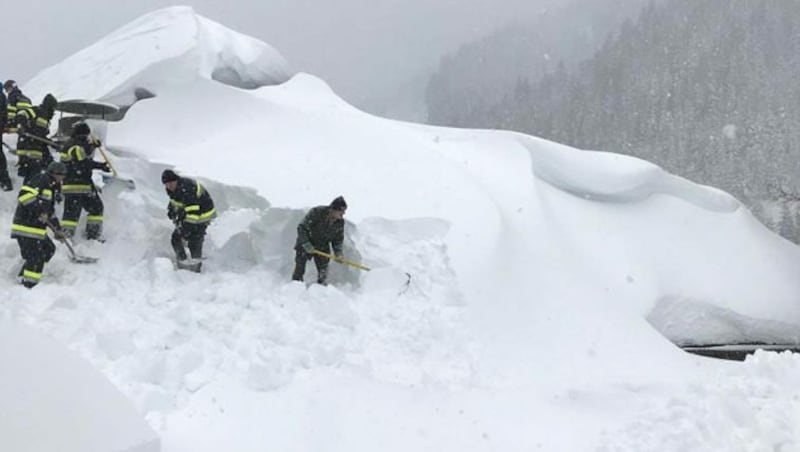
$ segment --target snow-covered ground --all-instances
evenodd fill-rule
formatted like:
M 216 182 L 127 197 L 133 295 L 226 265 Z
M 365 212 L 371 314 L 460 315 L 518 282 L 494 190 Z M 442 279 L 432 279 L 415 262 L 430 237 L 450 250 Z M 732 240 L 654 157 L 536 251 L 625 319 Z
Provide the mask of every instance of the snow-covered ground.
M 730 195 L 676 177 L 647 162 L 621 155 L 581 151 L 528 136 L 504 132 L 444 129 L 386 120 L 362 113 L 343 102 L 320 79 L 301 73 L 282 84 L 244 90 L 202 71 L 164 83 L 150 71 L 153 55 L 142 55 L 140 67 L 128 53 L 125 80 L 146 75 L 153 85 L 163 86 L 154 98 L 134 104 L 123 122 L 109 124 L 107 142 L 120 173 L 137 181 L 135 192 L 113 183 L 105 186 L 106 244 L 77 243 L 82 253 L 100 256 L 98 265 L 72 265 L 61 251 L 46 268 L 43 283 L 31 292 L 13 283 L 19 263 L 16 242 L 0 243 L 5 275 L 0 287 L 0 319 L 33 325 L 85 356 L 129 397 L 161 437 L 164 451 L 342 450 L 437 451 L 713 451 L 800 450 L 800 359 L 791 354 L 761 353 L 741 364 L 687 355 L 673 344 L 746 341 L 797 342 L 800 319 L 800 253 L 796 247 L 766 230 Z M 329 287 L 290 282 L 296 224 L 308 208 L 340 195 L 348 199 L 346 255 L 374 268 L 362 273 L 337 267 Z M 204 275 L 173 271 L 161 171 L 167 165 L 205 182 L 221 213 L 209 231 Z M 123 43 L 108 38 L 92 46 L 93 61 L 109 61 L 106 72 L 115 72 L 114 45 L 136 48 L 155 36 L 167 46 L 192 10 L 165 9 L 139 21 Z M 29 91 L 40 94 L 61 89 L 75 97 L 97 97 L 93 84 L 62 85 L 56 74 L 91 60 L 81 53 L 38 76 Z M 14 196 L 5 193 L 0 219 L 10 225 Z M 212 39 L 198 42 L 200 55 L 221 44 Z M 121 79 L 103 88 L 105 93 L 131 88 Z M 231 37 L 227 49 L 244 49 Z
M 131 402 L 100 373 L 84 360 L 51 339 L 29 327 L 4 321 L 0 326 L 0 362 L 2 366 L 0 390 L 2 405 L 0 412 L 0 442 L 3 450 L 32 452 L 73 451 L 140 452 L 158 452 L 160 446 L 158 436 L 144 421 Z

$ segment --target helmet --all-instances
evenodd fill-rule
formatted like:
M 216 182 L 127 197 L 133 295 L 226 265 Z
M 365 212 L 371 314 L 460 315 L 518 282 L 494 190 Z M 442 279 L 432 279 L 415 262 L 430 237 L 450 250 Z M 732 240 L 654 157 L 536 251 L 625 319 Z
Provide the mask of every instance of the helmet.
M 66 165 L 62 162 L 56 161 L 52 161 L 47 167 L 47 172 L 53 175 L 66 175 L 67 171 Z
M 91 132 L 89 126 L 84 122 L 78 122 L 73 126 L 72 133 L 72 137 L 83 136 L 88 136 Z
M 16 86 L 16 82 L 14 80 L 10 79 L 4 82 L 4 89 L 7 90 L 9 90 Z

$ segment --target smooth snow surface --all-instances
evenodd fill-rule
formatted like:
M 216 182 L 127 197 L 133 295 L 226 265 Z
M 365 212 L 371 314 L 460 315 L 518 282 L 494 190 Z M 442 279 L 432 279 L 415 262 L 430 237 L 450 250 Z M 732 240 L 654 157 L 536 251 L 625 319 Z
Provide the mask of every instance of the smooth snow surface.
M 0 436 L 0 450 L 34 452 L 71 451 L 138 452 L 156 452 L 160 450 L 159 441 L 154 431 L 144 422 L 131 403 L 99 372 L 73 352 L 33 329 L 3 321 L 0 325 Z
M 33 324 L 87 357 L 127 394 L 162 437 L 164 451 L 349 451 L 644 451 L 703 451 L 800 450 L 800 405 L 796 383 L 800 377 L 800 360 L 791 354 L 762 353 L 744 363 L 721 362 L 686 354 L 672 344 L 726 341 L 797 342 L 800 323 L 800 254 L 794 246 L 766 230 L 730 195 L 676 177 L 649 163 L 620 155 L 583 151 L 514 133 L 435 128 L 375 118 L 344 104 L 321 80 L 303 73 L 282 84 L 247 91 L 203 77 L 171 84 L 155 98 L 132 106 L 123 122 L 109 124 L 107 142 L 120 173 L 137 181 L 136 192 L 112 183 L 105 187 L 106 244 L 78 243 L 83 253 L 101 257 L 98 265 L 71 266 L 61 251 L 46 269 L 43 283 L 31 292 L 13 284 L 19 251 L 12 240 L 0 246 L 8 278 L 0 286 L 0 318 Z M 345 255 L 374 269 L 366 274 L 334 265 L 333 285 L 326 287 L 290 282 L 296 225 L 307 208 L 326 203 L 343 194 L 349 203 Z M 173 271 L 161 170 L 171 165 L 187 176 L 199 177 L 213 195 L 220 213 L 208 234 L 203 275 Z M 2 220 L 10 224 L 13 196 L 6 193 Z M 79 85 L 75 97 L 91 97 Z

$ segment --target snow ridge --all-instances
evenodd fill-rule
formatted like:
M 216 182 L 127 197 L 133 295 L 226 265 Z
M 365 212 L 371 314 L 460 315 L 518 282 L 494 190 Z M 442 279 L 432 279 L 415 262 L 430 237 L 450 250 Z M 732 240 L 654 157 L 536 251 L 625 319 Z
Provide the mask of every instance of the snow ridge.
M 215 22 L 198 15 L 191 7 L 180 6 L 162 9 L 143 16 L 111 33 L 97 42 L 38 74 L 24 86 L 24 90 L 36 101 L 48 92 L 60 99 L 74 98 L 112 101 L 121 106 L 128 106 L 137 100 L 136 89 L 156 95 L 168 85 L 184 83 L 199 78 L 211 79 L 236 87 L 249 89 L 281 83 L 289 79 L 292 73 L 286 61 L 274 48 L 254 38 L 237 33 Z
M 730 195 L 715 188 L 699 185 L 669 173 L 652 163 L 635 157 L 606 152 L 592 151 L 583 151 L 532 137 L 520 136 L 521 144 L 530 150 L 534 172 L 536 176 L 566 192 L 588 200 L 612 203 L 628 203 L 641 201 L 653 195 L 660 194 L 670 195 L 684 200 L 704 209 L 722 213 L 733 213 L 741 207 L 741 203 Z

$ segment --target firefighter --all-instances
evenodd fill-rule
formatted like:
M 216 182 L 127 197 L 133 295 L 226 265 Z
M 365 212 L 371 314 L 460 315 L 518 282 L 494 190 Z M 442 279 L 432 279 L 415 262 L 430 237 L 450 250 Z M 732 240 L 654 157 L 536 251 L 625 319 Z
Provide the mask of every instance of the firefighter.
M 11 236 L 17 240 L 24 263 L 19 274 L 21 284 L 28 288 L 32 288 L 40 282 L 44 266 L 53 256 L 55 252 L 55 245 L 46 233 L 47 227 L 51 227 L 57 236 L 61 234 L 59 222 L 55 214 L 55 200 L 58 196 L 61 184 L 67 172 L 66 166 L 60 162 L 51 162 L 48 166 L 46 171 L 35 176 L 26 184 L 22 186 L 18 196 L 18 203 L 13 220 Z
M 7 95 L 7 121 L 6 126 L 8 131 L 12 133 L 16 131 L 17 122 L 16 117 L 19 111 L 24 110 L 33 111 L 33 106 L 29 98 L 22 93 L 14 80 L 7 80 L 4 84 L 4 89 Z
M 23 183 L 27 183 L 32 177 L 40 173 L 53 159 L 48 146 L 43 140 L 47 140 L 50 130 L 50 121 L 54 115 L 58 100 L 51 94 L 47 94 L 40 105 L 34 108 L 20 108 L 21 102 L 16 103 L 18 107 L 15 116 L 16 127 L 19 138 L 17 146 L 18 166 L 18 175 L 23 178 Z M 9 117 L 11 105 L 9 102 Z
M 167 211 L 167 215 L 176 225 L 171 237 L 171 243 L 176 255 L 178 267 L 188 269 L 199 273 L 201 271 L 203 254 L 202 249 L 207 227 L 216 215 L 213 199 L 207 190 L 198 181 L 185 177 L 178 176 L 173 170 L 168 169 L 163 171 L 161 179 L 163 184 L 170 199 Z M 184 241 L 188 243 L 191 261 L 188 261 Z
M 8 173 L 7 160 L 4 150 L 0 148 L 0 189 L 7 191 L 13 190 L 13 185 Z M 7 118 L 7 99 L 4 90 L 0 90 L 0 134 L 5 133 L 5 129 Z
M 297 238 L 295 246 L 296 255 L 295 266 L 292 279 L 296 281 L 303 281 L 307 261 L 313 258 L 316 266 L 318 275 L 317 282 L 323 285 L 327 285 L 329 258 L 313 253 L 318 250 L 329 254 L 332 247 L 335 257 L 343 257 L 344 223 L 343 217 L 347 208 L 347 204 L 342 196 L 338 196 L 327 206 L 323 205 L 312 208 L 305 216 L 297 228 Z
M 70 139 L 62 148 L 60 159 L 67 167 L 67 174 L 62 187 L 64 199 L 64 210 L 61 224 L 67 237 L 73 237 L 76 231 L 82 210 L 86 210 L 87 214 L 85 233 L 85 239 L 102 241 L 102 236 L 104 205 L 97 188 L 92 179 L 93 170 L 110 171 L 109 165 L 105 162 L 98 162 L 93 159 L 95 150 L 100 144 L 99 140 L 92 138 L 90 127 L 85 123 L 81 122 L 74 125 Z

